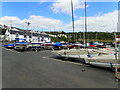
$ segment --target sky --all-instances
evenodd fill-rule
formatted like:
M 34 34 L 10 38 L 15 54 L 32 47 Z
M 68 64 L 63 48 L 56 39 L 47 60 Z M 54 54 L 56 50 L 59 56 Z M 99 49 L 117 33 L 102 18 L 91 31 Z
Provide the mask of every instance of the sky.
M 56 2 L 47 2 L 43 0 L 42 1 L 42 2 L 2 2 L 2 14 L 0 18 L 0 24 L 4 24 L 10 26 L 11 25 L 19 28 L 26 29 L 27 25 L 25 22 L 30 22 L 28 29 L 43 31 L 59 31 L 72 32 L 71 5 L 70 0 L 56 0 Z M 88 0 L 87 5 L 87 25 L 88 31 L 89 31 L 96 32 L 94 31 L 101 32 L 112 32 L 117 30 L 118 14 L 118 2 L 89 2 Z M 75 25 L 75 32 L 81 32 L 85 31 L 84 28 L 84 17 L 85 8 L 84 1 L 80 0 L 73 0 L 74 13 Z

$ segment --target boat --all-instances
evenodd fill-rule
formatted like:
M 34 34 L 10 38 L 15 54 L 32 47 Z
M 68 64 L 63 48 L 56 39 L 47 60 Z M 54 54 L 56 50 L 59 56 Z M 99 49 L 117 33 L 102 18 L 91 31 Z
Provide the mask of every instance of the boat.
M 81 60 L 84 60 L 84 63 L 98 66 L 102 67 L 106 67 L 113 68 L 120 66 L 120 64 L 118 64 L 118 52 L 114 49 L 106 48 L 106 47 L 95 49 L 88 49 L 87 46 L 87 42 L 85 42 L 85 48 L 83 49 L 77 49 L 73 48 L 75 49 L 62 50 L 52 51 L 53 53 L 63 58 L 77 58 Z M 85 31 L 87 31 L 87 24 L 85 19 Z M 85 4 L 86 6 L 86 1 Z M 86 19 L 86 14 L 85 17 Z
M 29 49 L 29 50 L 38 51 L 42 50 L 43 49 L 42 44 L 44 43 L 40 42 L 32 42 L 28 45 Z
M 51 52 L 61 57 L 70 58 L 81 58 L 82 56 L 86 57 L 85 56 L 87 57 L 92 56 L 96 56 L 102 54 L 106 55 L 114 53 L 114 50 L 109 49 L 111 50 L 107 49 L 86 49 L 82 48 L 84 49 L 80 48 L 82 49 L 70 49 L 64 50 L 66 49 L 60 50 L 54 50 Z
M 46 50 L 52 50 L 53 48 L 53 46 L 54 44 L 50 42 L 45 42 L 47 43 L 42 44 L 42 47 Z
M 120 64 L 118 64 L 118 56 L 117 56 L 114 54 L 109 54 L 105 55 L 101 55 L 90 57 L 85 58 L 84 56 L 84 59 L 87 64 L 89 64 L 101 67 L 114 68 L 120 66 Z
M 88 43 L 86 42 L 84 42 L 84 48 L 83 49 L 79 49 L 79 47 L 83 46 L 82 45 L 78 46 L 78 44 L 76 44 L 75 42 L 73 43 L 70 45 L 68 45 L 68 49 L 66 50 L 60 50 L 54 51 L 56 50 L 52 51 L 52 52 L 57 55 L 61 57 L 70 58 L 79 58 L 83 55 L 84 56 L 89 56 L 89 52 L 91 52 L 92 55 L 96 53 L 97 54 L 99 53 L 97 52 L 96 52 L 92 49 L 87 49 L 88 45 Z M 71 4 L 72 16 L 72 21 L 73 25 L 72 23 L 73 27 L 72 25 L 73 31 L 73 35 L 74 33 L 74 20 L 73 9 L 73 5 L 72 0 L 71 0 Z M 59 45 L 59 49 L 61 45 L 62 47 L 62 45 L 58 43 L 54 44 L 58 47 Z M 87 30 L 86 25 L 88 24 L 85 24 L 85 30 Z M 84 36 L 86 36 L 85 34 Z M 75 39 L 73 40 L 75 41 Z
M 53 46 L 54 50 L 57 50 L 55 49 L 60 50 L 62 46 L 62 44 L 60 42 L 56 42 Z
M 27 50 L 27 43 L 25 42 L 16 42 L 16 43 L 14 47 L 15 50 L 19 51 L 23 51 Z
M 11 43 L 9 44 L 4 45 L 4 47 L 11 49 L 13 49 L 15 45 Z

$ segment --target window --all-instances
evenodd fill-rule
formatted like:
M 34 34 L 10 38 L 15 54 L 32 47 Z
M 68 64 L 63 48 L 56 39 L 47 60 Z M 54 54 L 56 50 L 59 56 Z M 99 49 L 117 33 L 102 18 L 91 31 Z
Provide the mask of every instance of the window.
M 27 35 L 25 33 L 24 38 L 27 38 Z
M 19 35 L 20 34 L 16 33 L 16 37 L 19 37 Z
M 42 36 L 42 39 L 44 39 L 44 36 Z
M 40 39 L 40 35 L 38 35 L 38 39 Z
M 38 37 L 38 42 L 40 42 L 40 37 Z
M 30 35 L 29 38 L 32 38 L 32 35 Z

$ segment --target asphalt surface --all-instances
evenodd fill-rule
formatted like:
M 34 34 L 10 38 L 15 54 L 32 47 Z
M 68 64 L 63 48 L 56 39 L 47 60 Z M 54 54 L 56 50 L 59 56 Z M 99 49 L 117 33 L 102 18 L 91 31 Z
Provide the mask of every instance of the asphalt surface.
M 115 79 L 114 74 L 113 72 L 107 69 L 100 68 L 84 65 L 78 62 L 73 62 L 63 61 L 59 59 L 54 57 L 50 50 L 35 52 L 18 52 L 13 50 L 9 50 L 5 48 L 2 48 L 2 61 L 3 69 L 2 67 L 3 76 L 2 74 L 3 80 L 3 84 L 2 82 L 3 88 L 118 88 L 118 83 Z

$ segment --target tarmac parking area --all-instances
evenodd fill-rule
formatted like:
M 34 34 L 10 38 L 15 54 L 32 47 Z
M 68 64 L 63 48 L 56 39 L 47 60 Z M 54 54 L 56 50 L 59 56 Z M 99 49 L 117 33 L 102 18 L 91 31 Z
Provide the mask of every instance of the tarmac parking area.
M 118 88 L 118 82 L 115 80 L 114 73 L 110 70 L 104 68 L 100 68 L 83 64 L 78 61 L 74 61 L 74 60 L 71 61 L 67 60 L 63 60 L 55 56 L 51 53 L 51 50 L 45 50 L 37 52 L 30 51 L 20 52 L 13 50 L 9 50 L 5 48 L 2 48 L 2 53 L 3 77 L 3 88 Z

